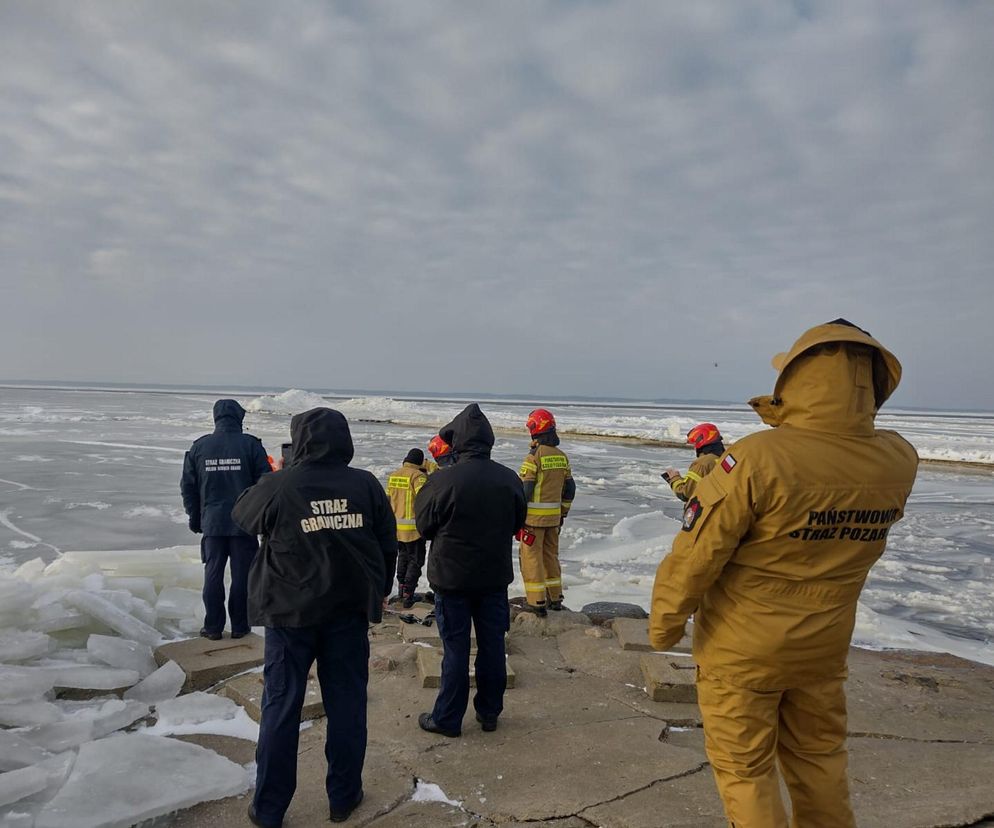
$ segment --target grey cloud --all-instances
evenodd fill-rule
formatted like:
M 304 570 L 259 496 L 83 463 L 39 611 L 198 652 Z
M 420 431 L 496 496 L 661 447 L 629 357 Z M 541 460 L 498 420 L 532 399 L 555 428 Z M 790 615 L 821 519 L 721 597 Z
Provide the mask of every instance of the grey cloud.
M 907 381 L 896 403 L 994 408 L 992 360 L 970 359 L 970 376 L 953 366 L 991 349 L 994 96 L 994 6 L 982 3 L 836 3 L 457 3 L 13 3 L 0 6 L 0 296 L 7 313 L 0 335 L 0 377 L 201 382 L 740 399 L 770 386 L 768 358 L 808 325 L 845 314 L 880 336 L 905 361 Z

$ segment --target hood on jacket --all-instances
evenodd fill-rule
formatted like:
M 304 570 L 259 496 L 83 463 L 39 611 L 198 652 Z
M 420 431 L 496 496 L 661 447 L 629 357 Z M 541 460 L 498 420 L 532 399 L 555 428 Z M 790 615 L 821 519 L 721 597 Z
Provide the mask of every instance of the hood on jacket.
M 477 403 L 469 405 L 448 424 L 439 430 L 439 435 L 460 457 L 469 456 L 480 456 L 489 457 L 495 441 L 495 437 L 491 424 Z
M 354 448 L 348 423 L 344 415 L 333 409 L 319 407 L 295 415 L 291 421 L 290 430 L 293 447 L 291 466 L 302 462 L 321 463 L 348 464 L 354 456 Z
M 221 399 L 216 401 L 213 407 L 213 417 L 215 426 L 221 430 L 232 431 L 240 431 L 246 413 L 244 408 L 234 399 Z
M 779 372 L 773 395 L 754 398 L 749 402 L 766 424 L 774 426 L 785 424 L 822 431 L 856 434 L 873 434 L 875 414 L 897 387 L 901 377 L 900 361 L 868 333 L 843 318 L 806 330 L 788 352 L 775 355 L 772 363 Z

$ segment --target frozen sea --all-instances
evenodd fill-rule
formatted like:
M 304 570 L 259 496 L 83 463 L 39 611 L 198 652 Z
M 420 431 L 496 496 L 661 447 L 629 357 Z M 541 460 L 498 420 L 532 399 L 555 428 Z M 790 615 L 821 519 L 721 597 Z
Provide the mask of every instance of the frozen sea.
M 195 392 L 64 390 L 0 387 L 0 571 L 37 557 L 49 563 L 62 551 L 152 549 L 193 543 L 182 509 L 178 485 L 183 454 L 193 440 L 211 429 L 210 407 L 218 396 L 235 396 L 249 409 L 245 428 L 261 437 L 273 456 L 288 437 L 289 415 L 323 401 L 302 391 L 273 396 Z M 892 532 L 887 552 L 872 572 L 862 597 L 856 639 L 863 646 L 939 649 L 994 664 L 994 467 L 994 414 L 898 411 L 880 416 L 878 425 L 903 432 L 925 458 L 959 462 L 955 465 L 923 465 L 904 520 Z M 647 605 L 653 574 L 677 530 L 681 506 L 658 476 L 669 465 L 685 468 L 692 456 L 686 449 L 638 443 L 637 438 L 679 442 L 690 425 L 703 420 L 715 421 L 731 440 L 763 427 L 746 406 L 697 406 L 543 401 L 555 409 L 563 435 L 580 491 L 563 535 L 562 552 L 568 604 L 575 607 L 592 600 L 626 600 Z M 413 445 L 421 447 L 466 401 L 326 396 L 323 403 L 341 409 L 351 420 L 357 464 L 383 479 Z M 480 403 L 500 430 L 494 457 L 516 470 L 528 447 L 523 422 L 532 405 L 511 399 Z

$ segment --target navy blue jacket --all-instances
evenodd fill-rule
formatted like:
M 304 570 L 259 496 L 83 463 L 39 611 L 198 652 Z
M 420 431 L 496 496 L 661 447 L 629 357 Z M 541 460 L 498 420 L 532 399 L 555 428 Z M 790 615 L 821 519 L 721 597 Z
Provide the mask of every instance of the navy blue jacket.
M 262 535 L 262 545 L 251 566 L 248 582 L 249 617 L 253 625 L 296 628 L 318 625 L 351 614 L 364 614 L 374 624 L 382 619 L 382 602 L 391 590 L 397 553 L 396 521 L 386 493 L 371 472 L 349 467 L 354 451 L 348 423 L 343 414 L 328 408 L 317 408 L 294 416 L 290 423 L 293 452 L 291 464 L 244 492 L 235 505 L 233 517 L 245 531 Z
M 197 439 L 185 456 L 180 489 L 191 530 L 209 536 L 242 536 L 246 534 L 231 519 L 231 510 L 239 495 L 271 470 L 266 452 L 258 438 L 241 432 L 245 411 L 235 400 L 223 399 L 216 402 L 213 409 L 215 432 Z

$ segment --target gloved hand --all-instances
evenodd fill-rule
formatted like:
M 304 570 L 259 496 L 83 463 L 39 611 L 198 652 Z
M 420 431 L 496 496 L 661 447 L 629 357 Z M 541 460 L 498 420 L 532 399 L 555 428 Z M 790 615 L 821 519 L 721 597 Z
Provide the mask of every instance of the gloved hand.
M 188 525 L 190 530 L 195 533 L 201 533 L 201 522 L 199 514 L 192 514 L 188 516 Z
M 667 468 L 663 474 L 664 479 L 668 482 L 681 477 L 679 470 L 672 468 Z
M 564 524 L 565 520 L 565 515 L 561 516 L 559 525 L 560 529 Z

